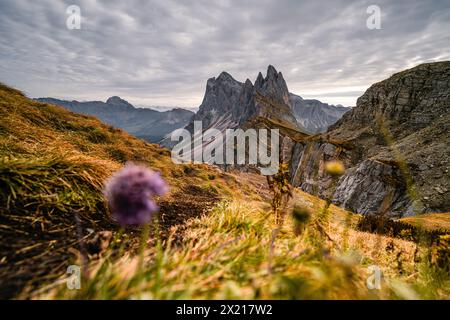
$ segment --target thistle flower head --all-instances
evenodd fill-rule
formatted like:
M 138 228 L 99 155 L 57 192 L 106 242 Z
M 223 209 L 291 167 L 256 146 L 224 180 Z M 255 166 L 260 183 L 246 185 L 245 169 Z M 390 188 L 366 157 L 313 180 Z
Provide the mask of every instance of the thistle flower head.
M 304 223 L 308 222 L 312 214 L 310 208 L 309 208 L 305 206 L 295 205 L 292 212 L 292 215 L 296 223 Z
M 127 164 L 120 170 L 113 175 L 107 182 L 104 189 L 104 195 L 107 201 L 113 216 L 121 225 L 135 225 L 144 224 L 150 221 L 152 214 L 158 210 L 158 207 L 153 199 L 154 195 L 162 195 L 168 191 L 168 187 L 166 183 L 162 178 L 158 172 L 155 172 L 143 166 L 132 164 Z
M 329 161 L 325 163 L 325 170 L 329 175 L 334 176 L 336 177 L 344 174 L 345 172 L 345 168 L 342 162 L 341 161 L 333 160 L 334 161 Z

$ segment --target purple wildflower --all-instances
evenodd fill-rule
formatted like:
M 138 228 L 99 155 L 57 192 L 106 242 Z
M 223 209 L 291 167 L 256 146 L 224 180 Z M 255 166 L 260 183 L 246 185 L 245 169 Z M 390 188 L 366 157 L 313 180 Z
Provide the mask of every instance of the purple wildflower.
M 159 172 L 155 172 L 143 166 L 132 164 L 127 164 L 119 171 L 114 174 L 107 182 L 104 189 L 104 194 L 112 213 L 113 217 L 122 225 L 135 225 L 148 223 L 152 217 L 152 213 L 159 209 L 152 196 L 165 194 L 168 190 L 168 186 L 161 176 Z

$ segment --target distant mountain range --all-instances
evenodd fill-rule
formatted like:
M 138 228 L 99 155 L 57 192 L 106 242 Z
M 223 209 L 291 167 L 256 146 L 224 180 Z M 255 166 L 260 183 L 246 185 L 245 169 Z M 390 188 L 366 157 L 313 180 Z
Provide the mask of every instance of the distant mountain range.
M 343 116 L 343 114 L 350 110 L 350 108 L 339 105 L 330 105 L 314 99 L 304 99 L 297 95 L 290 93 L 289 95 L 290 103 L 293 109 L 294 115 L 299 124 L 311 133 L 321 133 L 326 131 L 329 126 L 333 124 Z
M 270 65 L 267 70 L 266 78 L 259 72 L 254 84 L 248 78 L 244 83 L 236 80 L 228 72 L 222 72 L 219 76 L 208 79 L 204 96 L 202 103 L 186 128 L 193 131 L 193 121 L 202 121 L 203 130 L 214 128 L 223 131 L 229 128 L 248 127 L 253 125 L 260 120 L 272 121 L 272 125 L 288 130 L 293 130 L 305 134 L 314 134 L 326 131 L 328 127 L 337 121 L 349 108 L 331 105 L 315 100 L 308 100 L 289 92 L 287 85 L 282 74 Z M 168 147 L 173 145 L 168 137 L 161 143 Z
M 187 126 L 195 120 L 202 120 L 204 130 L 210 127 L 221 128 L 231 128 L 241 125 L 253 116 L 257 115 L 268 118 L 276 118 L 290 124 L 287 125 L 308 134 L 322 133 L 351 108 L 331 105 L 315 100 L 304 99 L 296 94 L 290 93 L 281 73 L 277 72 L 273 66 L 269 66 L 266 79 L 259 73 L 254 85 L 248 78 L 245 83 L 237 81 L 228 72 L 223 72 L 216 78 L 211 78 L 207 81 L 206 90 L 203 101 L 196 113 L 192 111 L 180 108 L 156 107 L 138 108 L 117 96 L 110 97 L 106 102 L 100 101 L 88 101 L 84 102 L 63 100 L 52 98 L 36 98 L 37 101 L 55 104 L 78 113 L 95 116 L 105 123 L 121 128 L 134 135 L 154 143 L 159 142 L 170 134 L 173 130 Z M 264 103 L 256 102 L 262 97 L 273 97 L 276 101 L 280 95 L 282 109 L 273 108 Z M 162 143 L 166 146 L 170 146 L 166 138 Z M 255 97 L 258 92 L 259 98 Z
M 225 126 L 229 128 L 241 125 L 254 116 L 269 118 L 276 118 L 305 133 L 312 134 L 323 132 L 332 124 L 339 120 L 343 114 L 351 109 L 340 106 L 329 105 L 318 100 L 308 100 L 289 92 L 287 85 L 281 72 L 277 72 L 273 66 L 269 66 L 265 78 L 260 72 L 254 84 L 248 79 L 243 83 L 236 80 L 227 72 L 222 72 L 217 78 L 213 77 L 208 80 L 203 101 L 192 121 L 201 120 L 204 128 L 213 127 L 220 129 Z M 267 101 L 267 103 L 261 103 L 264 98 L 278 102 L 276 106 Z
M 158 142 L 166 135 L 176 129 L 186 125 L 194 114 L 194 112 L 180 108 L 175 108 L 171 110 L 162 112 L 147 108 L 137 108 L 119 97 L 114 96 L 109 98 L 106 102 L 98 101 L 89 101 L 85 102 L 61 100 L 52 98 L 39 98 L 34 100 L 58 105 L 77 113 L 95 116 L 105 123 L 121 128 L 134 135 L 150 142 Z

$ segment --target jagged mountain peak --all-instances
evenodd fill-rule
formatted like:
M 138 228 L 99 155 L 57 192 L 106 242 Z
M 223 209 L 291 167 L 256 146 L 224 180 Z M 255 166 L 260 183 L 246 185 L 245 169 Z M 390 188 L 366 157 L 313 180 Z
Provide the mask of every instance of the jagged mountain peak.
M 282 73 L 277 71 L 275 67 L 273 65 L 269 65 L 267 69 L 266 76 L 265 78 L 261 72 L 259 72 L 257 78 L 255 82 L 255 86 L 260 87 L 266 83 L 270 81 L 284 81 L 284 79 Z
M 219 75 L 218 77 L 212 77 L 208 79 L 207 83 L 207 87 L 211 87 L 217 84 L 221 85 L 224 84 L 228 84 L 226 83 L 233 85 L 240 84 L 240 82 L 233 78 L 228 72 L 224 71 L 222 71 Z
M 217 80 L 224 81 L 236 81 L 236 82 L 238 81 L 234 79 L 228 72 L 224 71 L 223 70 L 217 78 Z
M 273 65 L 269 65 L 267 71 L 267 77 L 276 77 L 277 75 L 278 74 L 276 69 Z
M 271 98 L 279 101 L 289 106 L 290 106 L 289 95 L 289 91 L 286 83 L 281 72 L 277 72 L 277 70 L 272 65 L 268 65 L 266 76 L 264 79 L 260 71 L 255 82 L 255 89 L 259 92 Z
M 264 82 L 264 78 L 261 72 L 259 72 L 257 78 L 255 82 L 255 87 L 261 87 Z
M 252 86 L 253 88 L 253 84 L 250 79 L 247 78 L 244 84 L 244 85 L 250 87 L 248 86 Z
M 211 127 L 222 129 L 225 128 L 232 128 L 257 119 L 270 119 L 277 123 L 285 123 L 288 128 L 298 129 L 298 124 L 294 117 L 290 106 L 287 86 L 281 73 L 277 72 L 271 64 L 267 70 L 266 78 L 260 72 L 254 84 L 249 78 L 243 83 L 236 80 L 228 73 L 224 71 L 216 78 L 210 78 L 207 83 L 205 94 L 202 102 L 196 115 L 192 118 L 191 123 L 186 127 L 191 128 L 193 121 L 202 121 L 204 129 Z
M 197 114 L 193 117 L 192 121 L 201 120 L 204 128 L 212 126 L 222 127 L 226 124 L 231 126 L 240 125 L 255 117 L 283 120 L 291 126 L 305 132 L 315 133 L 323 131 L 331 124 L 335 122 L 346 111 L 317 101 L 311 102 L 311 108 L 307 108 L 310 100 L 305 100 L 299 96 L 290 94 L 282 73 L 277 71 L 273 65 L 269 65 L 265 77 L 260 71 L 254 83 L 247 78 L 244 83 L 237 81 L 228 73 L 224 71 L 217 77 L 208 79 L 204 97 Z M 314 123 L 317 119 L 319 123 Z

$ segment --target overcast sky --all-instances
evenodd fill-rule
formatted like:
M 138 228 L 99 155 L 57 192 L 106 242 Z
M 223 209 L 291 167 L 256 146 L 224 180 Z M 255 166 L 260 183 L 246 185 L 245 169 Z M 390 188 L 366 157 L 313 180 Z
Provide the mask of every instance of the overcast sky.
M 269 63 L 282 71 L 290 91 L 308 98 L 317 98 L 327 103 L 354 105 L 357 99 L 370 85 L 406 68 L 428 61 L 450 60 L 450 1 L 266 1 L 212 1 L 99 1 L 90 0 L 50 1 L 0 0 L 0 81 L 22 90 L 31 97 L 52 97 L 83 100 L 104 100 L 111 95 L 118 95 L 136 105 L 151 105 L 196 107 L 201 103 L 207 80 L 225 70 L 241 82 L 249 78 L 253 83 L 259 71 L 265 73 Z M 81 30 L 66 28 L 67 7 L 73 3 L 81 8 Z M 381 10 L 381 29 L 370 30 L 366 25 L 368 5 L 378 5 Z

